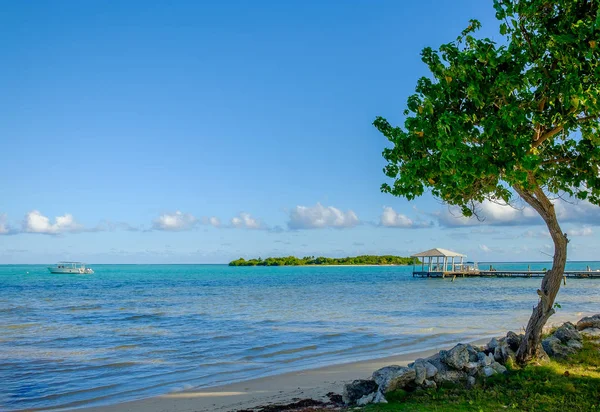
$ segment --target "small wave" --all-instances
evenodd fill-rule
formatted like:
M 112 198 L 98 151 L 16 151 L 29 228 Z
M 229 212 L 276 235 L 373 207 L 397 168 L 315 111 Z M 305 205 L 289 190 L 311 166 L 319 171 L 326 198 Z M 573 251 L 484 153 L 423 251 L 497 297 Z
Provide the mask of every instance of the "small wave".
M 135 344 L 125 344 L 127 345 L 122 345 L 111 348 L 111 350 L 124 350 L 131 349 L 139 347 L 139 345 Z
M 112 368 L 123 368 L 128 367 L 135 366 L 139 364 L 139 362 L 125 361 L 127 362 L 120 362 L 112 363 L 95 367 L 88 368 L 91 369 Z
M 9 329 L 23 329 L 37 326 L 41 325 L 38 323 L 28 323 L 24 324 L 16 324 L 8 325 L 4 326 L 4 328 Z
M 163 312 L 157 312 L 159 313 L 147 314 L 138 314 L 129 316 L 123 319 L 125 321 L 147 320 L 157 320 L 163 317 L 166 314 Z
M 309 345 L 303 347 L 287 349 L 288 350 L 282 350 L 259 355 L 253 355 L 247 356 L 242 358 L 242 360 L 250 360 L 258 358 L 271 358 L 283 355 L 287 355 L 302 352 L 309 351 L 313 351 L 318 349 L 317 345 Z
M 82 305 L 78 306 L 70 306 L 66 308 L 64 308 L 72 312 L 80 311 L 97 310 L 102 309 L 102 305 Z
M 11 313 L 15 313 L 21 311 L 25 311 L 29 310 L 29 308 L 25 306 L 15 306 L 17 307 L 0 308 L 0 314 L 4 314 L 6 313 L 10 314 Z
M 248 348 L 248 352 L 253 352 L 262 351 L 268 349 L 274 348 L 282 345 L 280 344 L 282 343 L 277 343 L 273 344 L 270 344 L 262 346 L 253 347 L 249 349 Z

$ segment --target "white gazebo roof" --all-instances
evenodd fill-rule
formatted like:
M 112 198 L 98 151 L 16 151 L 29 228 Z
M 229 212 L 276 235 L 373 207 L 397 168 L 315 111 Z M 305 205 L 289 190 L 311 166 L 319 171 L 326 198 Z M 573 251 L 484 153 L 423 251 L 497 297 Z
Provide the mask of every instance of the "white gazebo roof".
M 444 249 L 440 248 L 435 248 L 429 250 L 412 255 L 411 257 L 466 257 L 466 255 L 465 255 Z

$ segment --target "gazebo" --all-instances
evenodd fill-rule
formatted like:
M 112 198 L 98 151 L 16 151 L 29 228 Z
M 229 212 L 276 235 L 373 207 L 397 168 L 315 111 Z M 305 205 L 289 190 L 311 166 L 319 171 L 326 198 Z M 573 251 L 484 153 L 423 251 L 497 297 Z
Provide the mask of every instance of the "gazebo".
M 464 272 L 463 261 L 466 255 L 440 248 L 435 248 L 410 256 L 421 260 L 421 269 L 419 272 L 417 265 L 418 260 L 415 260 L 413 266 L 413 276 L 431 276 L 432 274 L 435 276 L 443 276 L 447 273 L 457 273 Z M 460 258 L 460 262 L 455 262 L 455 258 Z

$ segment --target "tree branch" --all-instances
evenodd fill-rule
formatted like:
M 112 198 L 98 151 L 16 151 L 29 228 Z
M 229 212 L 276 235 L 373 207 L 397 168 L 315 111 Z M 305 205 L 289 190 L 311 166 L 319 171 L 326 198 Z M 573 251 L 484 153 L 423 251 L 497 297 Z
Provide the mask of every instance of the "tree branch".
M 579 123 L 587 121 L 587 120 L 600 119 L 600 115 L 595 115 L 593 116 L 586 116 L 579 118 L 577 118 L 577 122 L 579 122 Z
M 564 125 L 560 125 L 562 126 L 558 126 L 551 130 L 541 135 L 539 138 L 535 139 L 535 137 L 531 148 L 535 148 L 539 146 L 546 140 L 561 132 L 564 128 Z

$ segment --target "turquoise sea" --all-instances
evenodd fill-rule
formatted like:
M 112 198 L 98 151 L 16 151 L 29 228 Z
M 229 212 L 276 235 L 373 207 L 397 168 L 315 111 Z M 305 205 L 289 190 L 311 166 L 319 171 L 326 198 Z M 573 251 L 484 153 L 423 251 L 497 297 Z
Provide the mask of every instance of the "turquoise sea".
M 93 265 L 95 275 L 52 275 L 41 265 L 3 265 L 0 271 L 0 411 L 36 408 L 71 408 L 120 402 L 193 387 L 211 386 L 294 370 L 403 353 L 486 337 L 524 327 L 535 303 L 540 279 L 428 279 L 412 278 L 410 267 L 230 267 L 223 265 Z M 561 308 L 551 321 L 573 320 L 587 314 L 600 312 L 600 280 L 569 279 L 557 298 Z M 600 269 L 600 262 L 570 262 L 567 269 Z M 493 263 L 497 269 L 526 268 L 528 263 Z M 550 262 L 531 263 L 532 271 L 550 267 Z

